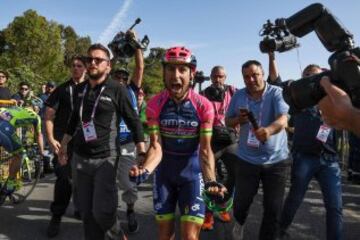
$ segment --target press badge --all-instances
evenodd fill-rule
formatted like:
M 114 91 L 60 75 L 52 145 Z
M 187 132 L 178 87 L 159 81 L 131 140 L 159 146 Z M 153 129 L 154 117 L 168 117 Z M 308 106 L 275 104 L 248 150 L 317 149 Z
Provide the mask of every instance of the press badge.
M 250 129 L 249 132 L 247 141 L 247 145 L 250 147 L 258 148 L 260 146 L 260 142 L 256 137 L 252 129 Z
M 330 133 L 331 129 L 329 126 L 325 125 L 321 125 L 317 134 L 317 137 L 316 138 L 320 141 L 324 143 L 326 142 Z
M 86 142 L 92 141 L 97 139 L 96 131 L 95 128 L 94 123 L 92 120 L 88 122 L 83 122 L 82 124 L 83 134 L 84 132 L 84 137 Z

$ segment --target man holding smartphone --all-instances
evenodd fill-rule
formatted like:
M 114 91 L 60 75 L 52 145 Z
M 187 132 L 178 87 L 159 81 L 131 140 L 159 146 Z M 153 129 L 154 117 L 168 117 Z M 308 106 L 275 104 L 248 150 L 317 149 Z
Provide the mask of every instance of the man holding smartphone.
M 286 161 L 288 157 L 287 140 L 285 129 L 288 120 L 287 113 L 289 108 L 282 96 L 282 92 L 281 88 L 267 84 L 264 79 L 264 72 L 260 63 L 254 60 L 250 60 L 243 64 L 242 69 L 243 76 L 246 87 L 236 92 L 231 101 L 225 119 L 227 126 L 232 127 L 240 124 L 240 134 L 238 148 L 236 154 L 237 155 L 234 206 L 234 215 L 236 222 L 233 231 L 233 239 L 238 240 L 243 238 L 244 225 L 248 214 L 249 209 L 254 197 L 258 191 L 260 180 L 262 184 L 264 195 L 263 201 L 264 210 L 259 239 L 275 239 L 285 190 L 286 175 L 289 165 Z M 256 125 L 252 117 L 251 112 L 256 120 Z

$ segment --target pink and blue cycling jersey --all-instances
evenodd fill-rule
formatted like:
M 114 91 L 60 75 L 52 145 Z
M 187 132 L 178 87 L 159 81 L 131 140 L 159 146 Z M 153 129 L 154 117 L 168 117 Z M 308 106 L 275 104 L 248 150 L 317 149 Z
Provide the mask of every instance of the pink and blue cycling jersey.
M 201 135 L 211 135 L 214 118 L 214 111 L 211 102 L 204 97 L 190 90 L 187 97 L 179 103 L 177 103 L 169 97 L 169 93 L 166 89 L 151 99 L 147 106 L 147 116 L 149 133 L 159 132 L 161 137 L 163 153 L 163 159 L 161 165 L 165 165 L 168 167 L 174 167 L 178 170 L 186 175 L 200 172 L 198 157 L 199 141 Z M 188 174 L 184 173 L 189 170 Z
M 151 99 L 148 103 L 147 108 L 147 116 L 150 135 L 156 133 L 160 134 L 163 153 L 163 157 L 161 162 L 155 171 L 154 180 L 153 198 L 157 221 L 174 219 L 176 207 L 178 204 L 181 215 L 181 221 L 189 221 L 202 225 L 205 211 L 205 206 L 201 196 L 204 186 L 201 171 L 199 157 L 199 148 L 200 136 L 205 135 L 211 135 L 214 116 L 214 112 L 212 104 L 204 97 L 190 90 L 187 97 L 179 103 L 177 103 L 169 97 L 169 92 L 165 90 Z

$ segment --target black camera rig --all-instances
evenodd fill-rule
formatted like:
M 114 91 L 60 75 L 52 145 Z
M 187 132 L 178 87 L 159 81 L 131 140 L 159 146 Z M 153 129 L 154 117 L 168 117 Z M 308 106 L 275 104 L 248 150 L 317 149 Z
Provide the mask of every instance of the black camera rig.
M 263 26 L 263 27 L 260 31 L 259 35 L 264 37 L 260 44 L 259 44 L 261 52 L 266 53 L 275 51 L 282 52 L 287 51 L 299 46 L 299 45 L 295 36 L 291 34 L 284 23 L 280 21 L 276 21 L 274 25 L 269 19 Z
M 150 41 L 147 35 L 146 34 L 142 40 L 136 39 L 129 34 L 129 30 L 132 30 L 135 26 L 141 22 L 141 18 L 137 18 L 134 24 L 130 27 L 126 33 L 125 33 L 121 31 L 118 33 L 116 35 L 113 39 L 108 45 L 108 46 L 113 54 L 115 60 L 122 60 L 126 61 L 134 56 L 136 49 L 139 49 L 146 50 L 150 42 Z
M 314 30 L 319 39 L 327 50 L 334 53 L 329 57 L 328 62 L 330 66 L 330 70 L 317 75 L 295 81 L 290 80 L 285 82 L 283 94 L 285 101 L 295 110 L 299 110 L 313 106 L 319 102 L 326 94 L 320 84 L 320 81 L 323 76 L 328 76 L 333 84 L 335 84 L 348 93 L 354 106 L 360 108 L 360 48 L 354 46 L 353 36 L 338 20 L 329 10 L 319 3 L 315 3 L 307 7 L 288 18 L 280 18 L 275 21 L 275 25 L 268 28 L 269 30 L 274 29 L 286 29 L 287 32 L 297 37 L 303 37 Z M 288 38 L 279 36 L 275 41 L 277 46 L 287 45 Z M 279 48 L 275 47 L 273 50 L 282 50 L 287 48 Z
M 192 88 L 195 88 L 195 85 L 198 84 L 198 89 L 200 93 L 202 90 L 202 85 L 205 81 L 209 81 L 210 79 L 210 77 L 209 76 L 205 76 L 204 72 L 202 71 L 196 71 L 194 77 L 192 85 Z

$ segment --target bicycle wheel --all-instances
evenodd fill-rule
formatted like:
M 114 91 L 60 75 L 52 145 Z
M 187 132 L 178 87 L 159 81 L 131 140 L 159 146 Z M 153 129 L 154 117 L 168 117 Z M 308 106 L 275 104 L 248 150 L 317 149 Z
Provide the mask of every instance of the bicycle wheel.
M 40 158 L 36 156 L 31 159 L 26 156 L 22 159 L 22 163 L 18 178 L 18 181 L 19 185 L 17 186 L 15 191 L 10 197 L 11 202 L 15 204 L 21 203 L 27 199 L 27 198 L 33 191 L 40 178 L 40 177 L 42 170 L 41 164 L 41 160 Z

